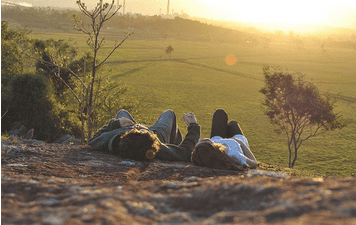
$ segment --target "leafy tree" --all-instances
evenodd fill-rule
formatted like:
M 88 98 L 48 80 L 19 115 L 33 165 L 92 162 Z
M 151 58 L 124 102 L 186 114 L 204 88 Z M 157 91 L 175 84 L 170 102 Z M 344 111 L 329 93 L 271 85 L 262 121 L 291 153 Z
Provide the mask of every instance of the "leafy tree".
M 25 29 L 19 29 L 15 30 L 10 28 L 7 21 L 1 21 L 1 109 L 2 123 L 2 132 L 9 129 L 11 125 L 11 121 L 9 120 L 7 115 L 11 103 L 10 94 L 11 90 L 9 84 L 11 80 L 16 76 L 22 73 L 27 62 L 25 55 L 26 49 L 28 49 L 29 43 L 29 39 L 28 35 L 30 32 Z
M 33 40 L 33 47 L 34 51 L 37 56 L 36 68 L 37 72 L 42 71 L 51 78 L 56 91 L 57 97 L 73 82 L 73 78 L 71 76 L 71 71 L 77 73 L 81 70 L 76 65 L 73 69 L 71 65 L 76 63 L 77 50 L 73 47 L 67 42 L 62 39 L 60 40 L 49 39 L 45 40 L 35 39 L 37 40 Z M 90 56 L 86 56 L 87 58 Z
M 15 30 L 10 28 L 7 21 L 1 21 L 1 48 L 2 52 L 1 57 L 1 72 L 2 84 L 6 84 L 10 80 L 12 76 L 22 73 L 26 62 L 25 54 L 29 47 L 30 43 L 29 39 L 29 35 L 31 32 L 26 29 L 19 29 Z
M 165 51 L 167 55 L 168 53 L 169 57 L 170 59 L 171 57 L 171 52 L 174 50 L 172 46 L 170 44 L 166 49 Z
M 265 114 L 269 117 L 271 123 L 277 126 L 276 132 L 286 134 L 289 156 L 289 167 L 293 169 L 298 156 L 298 150 L 304 141 L 319 134 L 323 133 L 329 130 L 340 129 L 345 125 L 341 122 L 341 116 L 333 112 L 336 100 L 329 95 L 322 95 L 315 85 L 304 80 L 300 74 L 293 74 L 265 66 L 263 70 L 265 78 L 265 86 L 259 91 L 266 96 L 263 104 L 266 108 Z

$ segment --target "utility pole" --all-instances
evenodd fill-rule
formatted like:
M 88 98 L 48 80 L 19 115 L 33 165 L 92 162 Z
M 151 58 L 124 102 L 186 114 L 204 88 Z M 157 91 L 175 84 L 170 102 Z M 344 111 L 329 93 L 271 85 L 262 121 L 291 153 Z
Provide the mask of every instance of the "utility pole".
M 169 15 L 169 10 L 170 0 L 168 0 L 167 9 L 167 15 Z
M 125 13 L 125 0 L 123 0 L 123 16 Z
M 119 0 L 117 0 L 117 1 L 116 9 L 119 9 L 120 5 L 119 4 Z M 119 14 L 119 12 L 117 11 L 118 16 Z

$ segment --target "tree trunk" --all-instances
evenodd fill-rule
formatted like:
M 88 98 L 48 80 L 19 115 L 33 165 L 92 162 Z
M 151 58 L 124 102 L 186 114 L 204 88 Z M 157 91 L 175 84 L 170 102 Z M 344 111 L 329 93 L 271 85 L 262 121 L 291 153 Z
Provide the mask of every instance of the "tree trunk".
M 298 154 L 297 156 L 298 152 L 297 153 L 298 149 L 296 148 L 295 147 L 294 154 L 294 158 L 292 163 L 292 167 L 290 168 L 293 168 L 297 159 L 297 158 Z
M 289 153 L 289 168 L 292 168 L 291 161 L 292 153 L 290 144 L 288 145 Z
M 81 143 L 84 144 L 85 144 L 85 140 L 84 129 L 85 124 L 84 120 L 84 116 L 83 113 L 84 115 L 84 110 L 82 106 L 80 104 L 80 112 L 81 128 Z
M 91 116 L 92 106 L 94 87 L 96 72 L 96 62 L 98 47 L 98 34 L 95 35 L 94 46 L 93 62 L 92 69 L 92 78 L 90 86 L 89 95 L 89 100 L 87 110 L 88 121 L 87 125 L 88 131 L 88 139 L 91 138 L 92 134 L 92 125 Z

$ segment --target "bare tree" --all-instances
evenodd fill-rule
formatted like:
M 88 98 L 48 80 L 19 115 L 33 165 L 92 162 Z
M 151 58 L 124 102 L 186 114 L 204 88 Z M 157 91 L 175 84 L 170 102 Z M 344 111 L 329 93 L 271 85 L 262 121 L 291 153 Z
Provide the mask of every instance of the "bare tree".
M 85 4 L 78 0 L 77 3 L 81 11 L 88 21 L 88 17 L 90 22 L 87 24 L 77 15 L 73 15 L 73 18 L 76 23 L 75 29 L 82 32 L 88 36 L 87 43 L 92 51 L 92 54 L 88 54 L 77 61 L 76 67 L 81 67 L 74 70 L 64 61 L 74 62 L 76 54 L 70 55 L 62 55 L 66 48 L 65 44 L 62 46 L 60 41 L 54 43 L 56 51 L 48 54 L 44 50 L 46 45 L 40 44 L 34 49 L 38 53 L 37 60 L 44 70 L 62 83 L 62 86 L 67 88 L 61 95 L 68 95 L 69 92 L 75 100 L 79 110 L 81 125 L 81 138 L 83 142 L 91 137 L 93 128 L 98 125 L 96 120 L 105 119 L 103 115 L 99 115 L 98 111 L 103 112 L 113 111 L 112 103 L 117 105 L 119 100 L 118 95 L 122 95 L 128 88 L 125 86 L 121 86 L 107 78 L 104 83 L 101 77 L 97 75 L 98 70 L 107 60 L 124 42 L 133 33 L 126 33 L 126 37 L 120 42 L 116 41 L 112 49 L 102 61 L 98 61 L 98 52 L 104 44 L 105 38 L 100 35 L 105 22 L 111 19 L 117 12 L 121 8 L 114 9 L 114 1 L 109 4 L 100 0 L 92 11 L 88 10 Z M 40 50 L 39 47 L 43 45 L 44 49 Z M 63 78 L 70 75 L 70 79 Z M 62 101 L 68 98 L 62 97 Z M 128 109 L 132 106 L 126 106 Z
M 89 24 L 85 24 L 83 20 L 76 15 L 73 16 L 76 23 L 75 29 L 82 32 L 88 36 L 87 43 L 91 49 L 93 54 L 93 59 L 91 67 L 91 80 L 89 85 L 87 89 L 88 96 L 86 108 L 86 114 L 88 119 L 87 123 L 88 133 L 88 138 L 90 138 L 92 134 L 92 126 L 93 120 L 92 116 L 93 104 L 93 100 L 95 89 L 94 85 L 97 80 L 96 75 L 98 68 L 100 68 L 114 52 L 117 49 L 121 46 L 124 42 L 132 33 L 126 33 L 126 37 L 122 40 L 120 42 L 116 41 L 113 48 L 103 60 L 100 63 L 97 58 L 99 51 L 104 44 L 105 38 L 101 36 L 101 32 L 105 22 L 111 19 L 118 11 L 121 7 L 121 5 L 115 9 L 115 2 L 114 0 L 110 3 L 105 3 L 101 0 L 99 2 L 93 10 L 88 10 L 86 5 L 80 0 L 76 2 L 80 10 L 87 18 L 91 19 Z
M 276 132 L 286 134 L 289 156 L 289 167 L 293 169 L 298 156 L 298 150 L 304 141 L 319 134 L 326 132 L 326 131 L 344 127 L 340 116 L 333 112 L 335 104 L 335 100 L 329 95 L 322 96 L 318 89 L 311 83 L 303 80 L 303 76 L 299 74 L 293 74 L 276 69 L 272 70 L 270 67 L 266 66 L 263 68 L 266 86 L 259 91 L 265 95 L 264 105 L 267 107 L 265 113 L 269 118 L 271 123 L 277 126 Z

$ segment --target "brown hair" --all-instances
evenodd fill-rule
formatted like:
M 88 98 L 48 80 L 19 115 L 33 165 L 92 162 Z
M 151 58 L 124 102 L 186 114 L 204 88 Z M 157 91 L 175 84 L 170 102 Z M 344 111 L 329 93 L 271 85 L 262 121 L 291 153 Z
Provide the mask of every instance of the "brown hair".
M 115 148 L 114 154 L 117 154 L 124 158 L 140 161 L 148 161 L 153 159 L 158 151 L 160 146 L 158 139 L 156 135 L 146 130 L 131 129 L 121 136 L 120 140 L 118 144 L 118 148 Z
M 193 163 L 199 166 L 202 166 L 216 169 L 235 170 L 243 171 L 247 169 L 249 167 L 242 165 L 238 164 L 226 154 L 223 150 L 223 145 L 214 143 L 215 142 L 205 142 L 203 143 L 199 143 L 192 152 L 192 157 Z

